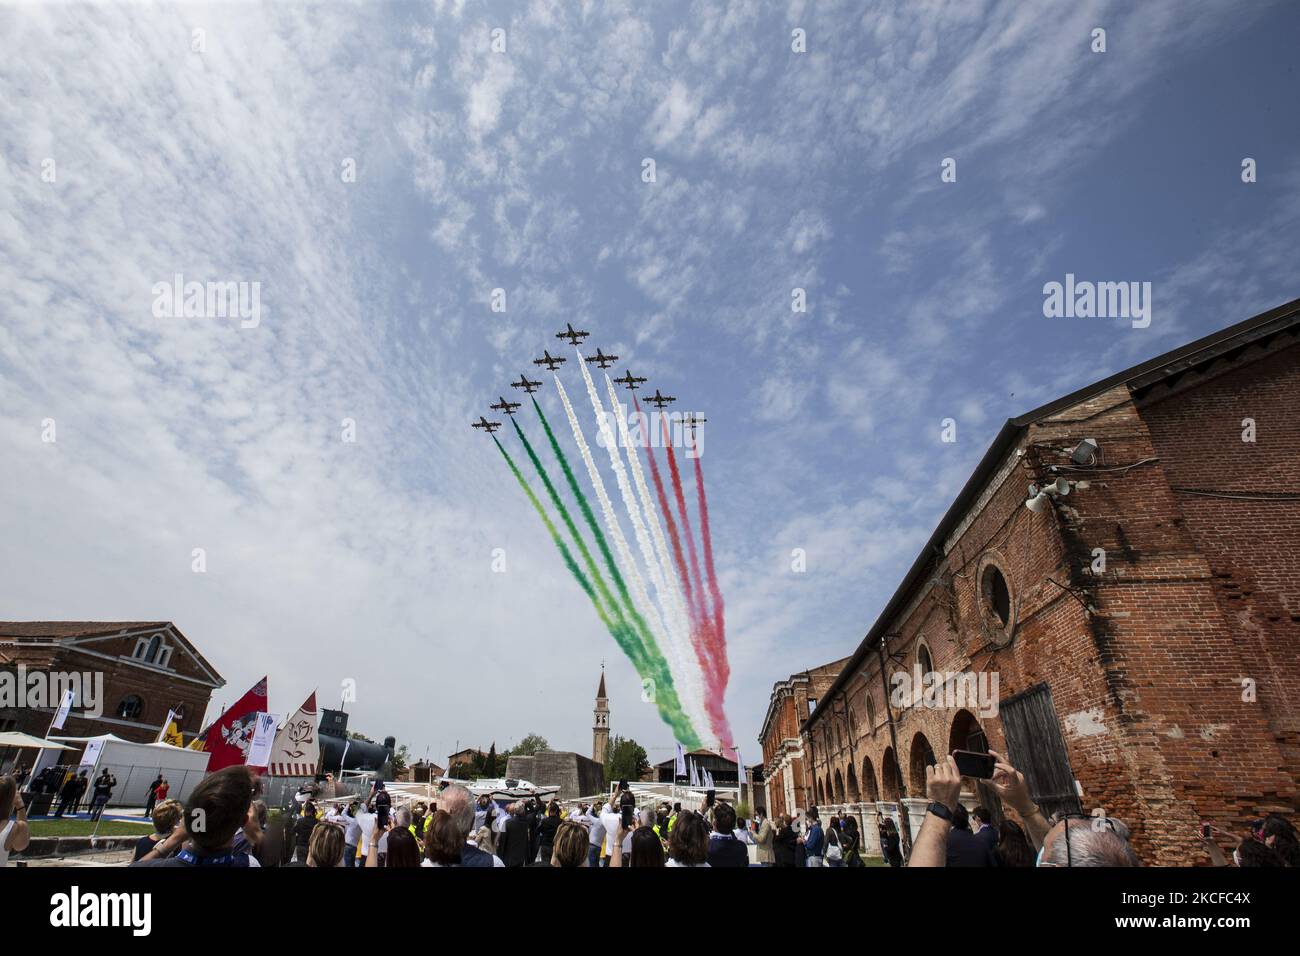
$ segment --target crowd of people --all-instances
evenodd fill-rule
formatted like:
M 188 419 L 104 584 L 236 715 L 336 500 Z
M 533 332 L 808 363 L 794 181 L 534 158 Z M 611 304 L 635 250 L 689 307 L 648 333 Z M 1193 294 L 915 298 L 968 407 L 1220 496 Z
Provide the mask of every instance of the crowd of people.
M 736 807 L 709 794 L 697 808 L 670 801 L 640 807 L 626 780 L 595 804 L 526 799 L 502 806 L 455 783 L 427 801 L 402 796 L 399 806 L 382 782 L 375 782 L 366 798 L 337 797 L 331 778 L 325 791 L 305 788 L 288 809 L 273 813 L 261 797 L 261 777 L 246 767 L 231 767 L 206 776 L 183 803 L 169 798 L 161 775 L 150 789 L 153 832 L 138 839 L 132 866 L 320 867 L 746 867 L 864 867 L 863 833 L 855 816 L 830 814 L 824 824 L 817 808 L 771 820 L 760 806 L 751 820 L 738 819 Z M 1031 798 L 1024 776 L 995 752 L 996 766 L 988 784 L 1014 816 L 1000 820 L 983 805 L 968 811 L 960 799 L 963 781 L 952 756 L 927 769 L 928 807 L 913 844 L 908 849 L 894 820 L 884 818 L 877 833 L 881 858 L 892 867 L 1122 867 L 1142 865 L 1123 821 L 1096 814 L 1044 814 Z M 1300 844 L 1295 827 L 1281 814 L 1271 814 L 1237 837 L 1206 824 L 1198 833 L 1214 865 L 1239 867 L 1300 865 Z M 22 795 L 13 776 L 0 777 L 0 865 L 27 846 L 30 836 Z M 100 814 L 115 781 L 107 771 L 94 781 L 93 815 Z

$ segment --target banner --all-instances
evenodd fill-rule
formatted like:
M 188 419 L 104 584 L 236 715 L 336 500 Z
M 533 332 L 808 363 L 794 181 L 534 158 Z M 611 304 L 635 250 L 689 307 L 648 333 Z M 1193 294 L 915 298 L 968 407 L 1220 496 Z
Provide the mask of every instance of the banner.
M 67 717 L 73 704 L 74 696 L 73 690 L 69 689 L 65 693 L 59 708 L 51 725 L 51 729 L 63 729 Z
M 307 776 L 315 774 L 320 755 L 319 744 L 317 737 L 317 718 L 316 695 L 314 690 L 300 708 L 289 719 L 276 735 L 268 764 L 270 774 L 278 776 Z
M 88 741 L 83 755 L 80 761 L 80 767 L 92 766 L 96 764 L 103 747 L 104 741 L 99 740 Z
M 209 773 L 231 766 L 246 764 L 249 751 L 256 728 L 256 719 L 259 712 L 267 712 L 267 680 L 265 676 L 208 728 L 204 747 L 210 755 L 207 769 Z
M 260 712 L 255 715 L 254 725 L 255 729 L 246 759 L 247 766 L 264 771 L 269 761 L 276 735 L 276 729 L 279 719 L 277 714 Z
M 679 743 L 676 744 L 676 755 L 674 773 L 674 777 L 683 777 L 687 776 L 686 765 L 682 745 Z

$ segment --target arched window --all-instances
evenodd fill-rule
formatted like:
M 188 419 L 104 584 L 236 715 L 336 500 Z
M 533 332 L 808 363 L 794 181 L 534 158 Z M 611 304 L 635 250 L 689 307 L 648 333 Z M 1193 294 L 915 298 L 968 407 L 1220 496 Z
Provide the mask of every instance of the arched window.
M 161 646 L 161 635 L 155 634 L 149 642 L 145 656 L 146 662 L 155 663 Z
M 874 736 L 876 729 L 876 713 L 873 698 L 869 689 L 865 695 L 865 709 L 869 732 Z
M 143 712 L 144 704 L 143 700 L 137 695 L 132 694 L 122 699 L 116 710 L 116 717 L 129 720 L 138 720 Z
M 934 670 L 933 661 L 928 646 L 923 642 L 919 642 L 917 647 L 916 658 L 918 664 L 922 675 L 931 674 Z
M 982 578 L 982 588 L 986 609 L 995 619 L 998 626 L 1005 628 L 1010 620 L 1011 606 L 1010 591 L 1002 571 L 995 564 L 990 564 L 985 568 Z

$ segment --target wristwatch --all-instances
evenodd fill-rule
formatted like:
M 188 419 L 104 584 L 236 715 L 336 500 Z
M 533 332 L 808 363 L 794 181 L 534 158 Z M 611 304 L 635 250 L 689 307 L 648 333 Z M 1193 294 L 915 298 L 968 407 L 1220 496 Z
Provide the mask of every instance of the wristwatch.
M 937 802 L 932 802 L 927 806 L 927 811 L 950 823 L 952 822 L 952 812 L 947 805 Z

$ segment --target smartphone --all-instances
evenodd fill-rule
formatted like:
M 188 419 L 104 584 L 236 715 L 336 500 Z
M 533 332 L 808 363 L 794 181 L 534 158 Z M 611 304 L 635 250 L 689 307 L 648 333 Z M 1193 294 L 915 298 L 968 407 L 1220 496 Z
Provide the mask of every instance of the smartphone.
M 1211 840 L 1211 825 L 1207 822 L 1202 821 L 1201 828 L 1201 834 L 1203 840 Z
M 992 754 L 961 750 L 954 750 L 952 754 L 959 773 L 963 776 L 980 779 L 990 779 L 993 775 L 996 765 L 996 759 Z

